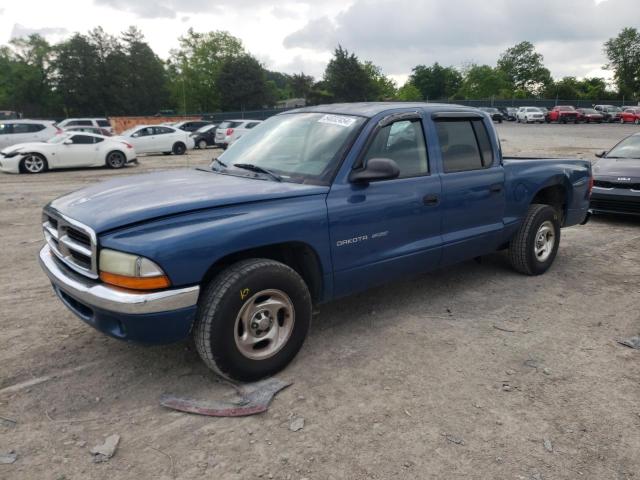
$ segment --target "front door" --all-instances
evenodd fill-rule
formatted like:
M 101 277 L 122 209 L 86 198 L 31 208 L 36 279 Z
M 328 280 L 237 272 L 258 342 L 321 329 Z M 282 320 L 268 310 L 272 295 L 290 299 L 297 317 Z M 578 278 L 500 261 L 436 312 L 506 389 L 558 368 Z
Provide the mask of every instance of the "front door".
M 98 145 L 94 143 L 94 137 L 89 135 L 79 134 L 75 134 L 63 143 L 57 151 L 57 160 L 53 160 L 57 166 L 64 167 L 79 167 L 93 165 L 96 161 Z M 65 143 L 70 140 L 71 143 Z
M 356 183 L 334 184 L 327 198 L 334 277 L 334 296 L 338 297 L 420 271 L 436 267 L 440 259 L 441 188 L 439 175 L 431 174 L 422 121 L 418 118 L 397 121 L 379 128 L 374 132 L 362 161 L 364 166 L 370 158 L 392 158 L 397 164 L 401 173 L 398 178 L 361 184 Z

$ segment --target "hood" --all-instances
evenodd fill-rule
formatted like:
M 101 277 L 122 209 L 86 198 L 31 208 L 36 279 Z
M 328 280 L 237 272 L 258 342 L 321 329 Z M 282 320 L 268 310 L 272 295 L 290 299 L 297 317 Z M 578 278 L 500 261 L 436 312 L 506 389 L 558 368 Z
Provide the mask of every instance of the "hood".
M 268 200 L 328 193 L 330 187 L 281 182 L 226 175 L 194 169 L 195 170 L 177 170 L 130 176 L 96 184 L 66 195 L 51 202 L 46 208 L 51 208 L 94 229 L 98 233 L 132 224 L 166 216 L 204 209 Z
M 1 151 L 1 153 L 6 154 L 13 153 L 13 152 L 26 150 L 34 148 L 39 148 L 46 144 L 46 142 L 32 142 L 28 143 L 23 143 L 15 144 L 6 148 Z
M 631 181 L 640 181 L 640 159 L 619 159 L 607 158 L 605 157 L 596 162 L 593 168 L 594 177 L 596 178 L 613 177 L 614 181 L 619 177 L 631 178 Z

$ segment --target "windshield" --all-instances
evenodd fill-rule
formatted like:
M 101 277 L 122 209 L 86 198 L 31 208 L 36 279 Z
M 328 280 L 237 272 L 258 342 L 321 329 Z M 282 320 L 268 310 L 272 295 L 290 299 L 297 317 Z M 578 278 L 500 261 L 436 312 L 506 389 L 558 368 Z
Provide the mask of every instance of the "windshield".
M 640 135 L 633 135 L 623 140 L 610 151 L 606 156 L 608 158 L 612 158 L 614 157 L 621 158 L 640 159 Z
M 198 129 L 197 132 L 202 133 L 204 133 L 216 127 L 216 125 L 212 124 L 208 125 L 206 125 Z
M 58 134 L 48 139 L 46 143 L 54 144 L 58 144 L 63 142 L 63 141 L 71 136 L 71 134 Z
M 236 164 L 250 164 L 270 171 L 280 176 L 282 180 L 301 183 L 328 184 L 345 148 L 354 137 L 365 120 L 361 117 L 318 113 L 298 113 L 274 116 L 249 131 L 218 158 L 230 169 Z M 221 164 L 217 163 L 211 166 L 217 168 Z

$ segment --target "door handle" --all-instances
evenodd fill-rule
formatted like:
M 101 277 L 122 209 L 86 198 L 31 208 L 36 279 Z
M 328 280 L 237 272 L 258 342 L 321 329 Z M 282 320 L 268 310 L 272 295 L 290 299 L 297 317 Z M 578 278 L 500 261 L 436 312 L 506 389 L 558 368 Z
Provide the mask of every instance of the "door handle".
M 438 205 L 439 201 L 439 197 L 436 195 L 432 194 L 428 194 L 423 197 L 423 204 L 429 206 L 433 206 Z
M 498 184 L 495 184 L 490 186 L 490 192 L 493 193 L 500 193 L 502 190 L 502 185 Z

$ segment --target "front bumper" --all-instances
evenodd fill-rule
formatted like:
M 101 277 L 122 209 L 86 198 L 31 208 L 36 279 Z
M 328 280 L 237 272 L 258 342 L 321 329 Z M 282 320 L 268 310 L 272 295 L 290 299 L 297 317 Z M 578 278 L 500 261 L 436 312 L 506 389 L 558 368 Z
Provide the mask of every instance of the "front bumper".
M 0 154 L 0 171 L 7 173 L 20 173 L 19 164 L 22 159 L 22 155 L 18 155 L 11 157 L 7 158 Z
M 640 216 L 640 191 L 635 191 L 630 189 L 616 188 L 606 188 L 594 187 L 592 192 L 589 209 L 593 212 L 622 214 L 629 215 L 636 215 Z
M 139 293 L 105 285 L 76 273 L 59 264 L 52 254 L 49 246 L 45 245 L 40 252 L 39 259 L 41 266 L 49 278 L 57 295 L 68 308 L 81 319 L 98 330 L 116 338 L 149 344 L 169 343 L 183 339 L 189 334 L 195 315 L 199 291 L 199 286 L 153 292 Z

